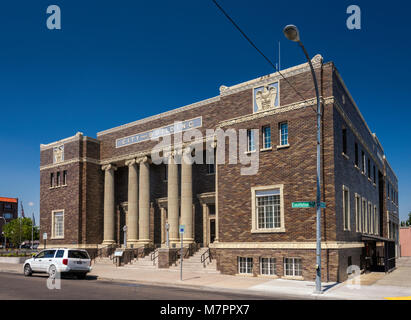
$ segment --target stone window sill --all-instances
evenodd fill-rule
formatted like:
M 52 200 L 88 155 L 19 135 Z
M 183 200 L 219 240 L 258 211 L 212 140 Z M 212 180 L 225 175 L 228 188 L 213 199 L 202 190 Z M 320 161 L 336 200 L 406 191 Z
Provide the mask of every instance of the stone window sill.
M 265 278 L 273 279 L 277 279 L 280 277 L 276 275 L 268 275 L 260 274 L 256 277 Z
M 303 280 L 305 279 L 301 276 L 284 276 L 280 278 L 282 278 L 282 279 L 297 280 Z
M 288 144 L 284 145 L 277 145 L 277 150 L 282 149 L 288 148 L 291 146 Z
M 272 151 L 272 147 L 268 147 L 270 148 L 262 148 L 261 147 L 260 152 L 271 151 Z
M 251 154 L 256 152 L 256 150 L 251 150 L 253 151 L 247 151 L 243 153 L 245 154 Z
M 253 277 L 255 276 L 251 273 L 238 273 L 236 274 L 235 275 L 235 276 L 246 277 Z
M 63 185 L 56 186 L 50 187 L 49 186 L 49 190 L 54 189 L 62 188 L 63 187 L 67 187 L 67 184 Z
M 285 229 L 283 226 L 282 228 L 266 229 L 253 229 L 252 228 L 251 233 L 285 233 Z
M 62 240 L 65 238 L 63 237 L 51 237 L 50 240 Z
M 359 171 L 360 171 L 360 168 L 356 165 L 354 163 L 354 167 Z
M 215 175 L 215 173 L 208 173 L 205 175 L 210 176 Z
M 349 156 L 343 152 L 342 151 L 342 156 L 348 160 L 349 160 Z

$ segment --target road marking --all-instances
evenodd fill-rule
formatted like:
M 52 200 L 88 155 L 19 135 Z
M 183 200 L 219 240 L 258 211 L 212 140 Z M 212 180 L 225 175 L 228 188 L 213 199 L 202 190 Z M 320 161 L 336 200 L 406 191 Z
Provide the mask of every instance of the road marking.
M 385 297 L 386 300 L 411 300 L 411 296 L 405 296 L 403 297 Z

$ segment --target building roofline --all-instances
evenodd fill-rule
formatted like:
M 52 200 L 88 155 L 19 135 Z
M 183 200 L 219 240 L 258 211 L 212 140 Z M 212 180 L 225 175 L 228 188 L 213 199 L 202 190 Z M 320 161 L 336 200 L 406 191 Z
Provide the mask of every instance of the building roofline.
M 0 197 L 0 202 L 7 202 L 16 203 L 18 202 L 18 198 L 1 197 Z
M 77 132 L 75 135 L 56 141 L 46 144 L 40 144 L 40 149 L 41 151 L 63 144 L 70 142 L 75 141 L 82 139 L 84 141 L 91 141 L 96 143 L 100 143 L 100 141 L 96 139 L 89 137 L 85 136 L 84 137 L 82 132 Z
M 259 85 L 262 85 L 267 82 L 280 80 L 282 77 L 278 71 L 267 75 L 234 85 L 229 87 L 222 85 L 220 87 L 220 94 L 217 96 L 174 109 L 155 115 L 151 116 L 128 123 L 98 132 L 97 137 L 141 124 L 166 117 L 178 113 L 216 102 L 222 97 L 252 88 Z M 306 62 L 280 71 L 284 77 L 288 76 L 288 77 L 305 72 L 309 72 L 310 70 L 309 64 Z M 311 60 L 315 69 L 321 66 L 323 61 L 323 58 L 319 53 Z

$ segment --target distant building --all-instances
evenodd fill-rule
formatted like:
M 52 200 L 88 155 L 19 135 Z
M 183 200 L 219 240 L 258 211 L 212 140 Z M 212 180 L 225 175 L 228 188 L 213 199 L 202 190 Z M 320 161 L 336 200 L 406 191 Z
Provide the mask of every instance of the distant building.
M 4 219 L 0 218 L 0 236 L 1 242 L 0 244 L 2 245 L 4 244 L 3 227 L 3 226 L 5 222 L 7 223 L 14 219 L 18 218 L 18 199 L 14 198 L 0 197 L 0 217 L 3 217 Z
M 400 252 L 401 257 L 411 257 L 411 227 L 401 227 L 400 230 L 399 234 Z

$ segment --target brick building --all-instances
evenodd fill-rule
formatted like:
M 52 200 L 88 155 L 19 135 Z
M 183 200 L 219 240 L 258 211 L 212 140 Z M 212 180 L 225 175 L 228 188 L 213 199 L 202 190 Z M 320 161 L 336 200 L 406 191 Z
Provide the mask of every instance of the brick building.
M 0 197 L 0 218 L 0 231 L 0 245 L 4 245 L 4 239 L 5 241 L 2 231 L 3 233 L 3 226 L 4 224 L 9 222 L 14 219 L 18 219 L 18 199 L 16 198 Z
M 197 244 L 209 248 L 221 272 L 227 274 L 267 275 L 297 279 L 315 279 L 316 216 L 314 208 L 292 208 L 292 202 L 316 200 L 316 114 L 314 110 L 316 102 L 309 66 L 305 63 L 282 71 L 285 81 L 279 72 L 233 86 L 221 86 L 219 96 L 97 133 L 97 140 L 81 134 L 41 146 L 40 186 L 41 190 L 40 229 L 48 234 L 48 245 L 73 246 L 91 249 L 120 245 L 124 242 L 123 226 L 127 226 L 127 246 L 134 248 L 145 248 L 144 254 L 159 246 L 165 248 L 169 228 L 169 248 L 161 251 L 173 250 L 179 242 L 179 225 L 185 225 L 184 244 L 195 249 Z M 382 147 L 375 134 L 371 132 L 333 63 L 325 63 L 318 54 L 312 61 L 318 77 L 323 110 L 322 131 L 322 200 L 327 206 L 322 211 L 322 272 L 324 280 L 339 281 L 346 279 L 348 265 L 357 265 L 362 268 L 392 268 L 398 225 L 398 179 L 388 163 Z M 197 148 L 191 153 L 179 152 L 189 143 L 178 140 L 178 134 L 189 134 L 194 132 L 191 145 L 201 145 L 204 149 L 196 159 L 210 159 L 216 154 L 225 155 L 225 161 L 216 165 L 196 160 L 193 164 L 175 161 L 180 157 L 199 155 Z M 153 150 L 161 140 L 153 141 L 152 137 L 172 137 L 173 145 L 159 153 L 164 163 L 153 162 Z M 245 165 L 231 160 L 231 156 L 258 160 L 258 171 L 244 174 Z M 211 128 L 225 133 L 238 133 L 239 140 L 230 138 L 218 139 L 216 134 L 209 134 Z M 244 144 L 241 139 L 242 129 L 246 138 Z

